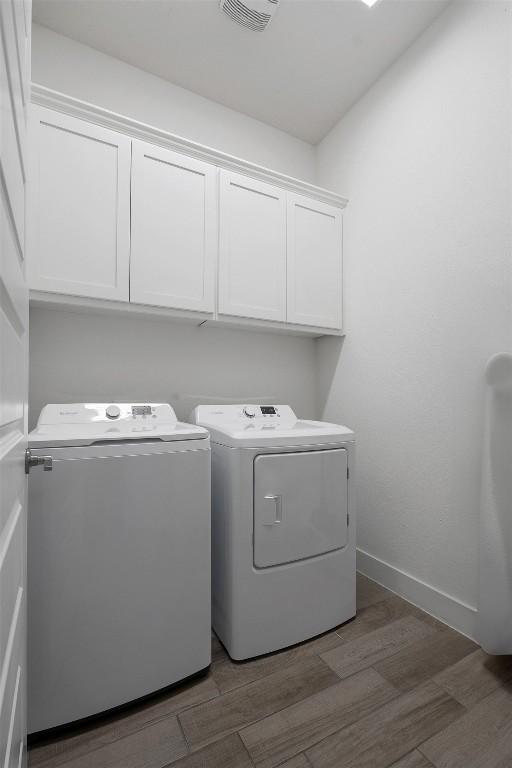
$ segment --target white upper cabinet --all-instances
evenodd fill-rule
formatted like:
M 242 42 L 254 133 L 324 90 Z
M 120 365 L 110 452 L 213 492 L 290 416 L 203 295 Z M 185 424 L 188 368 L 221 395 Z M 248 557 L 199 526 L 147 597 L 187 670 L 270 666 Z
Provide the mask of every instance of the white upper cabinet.
M 217 251 L 217 168 L 207 163 L 140 141 L 133 141 L 132 172 L 132 195 L 130 300 L 141 304 L 212 313 L 214 309 L 214 270 Z
M 342 329 L 342 214 L 340 208 L 294 193 L 288 193 L 287 206 L 287 240 L 288 244 L 287 291 L 287 322 L 323 328 Z
M 180 317 L 196 323 L 239 325 L 293 331 L 310 335 L 339 334 L 342 329 L 342 211 L 347 201 L 338 195 L 116 115 L 45 91 L 41 106 L 32 105 L 29 201 L 29 281 L 33 300 L 94 307 L 116 310 L 131 302 L 134 311 Z M 19 243 L 23 236 L 24 210 L 21 197 L 12 204 Z M 19 164 L 5 162 L 14 190 L 22 175 Z M 15 157 L 17 147 L 14 134 L 7 140 L 11 150 L 5 158 Z M 56 104 L 70 113 L 46 108 Z
M 281 188 L 228 171 L 220 171 L 220 216 L 218 304 L 219 314 L 232 315 L 240 317 L 279 321 L 286 321 L 286 192 Z
M 32 107 L 32 153 L 33 165 L 31 177 L 31 243 L 29 284 L 32 289 L 103 299 L 129 300 L 129 249 L 130 227 L 129 207 L 130 139 L 118 133 L 82 120 L 39 107 Z

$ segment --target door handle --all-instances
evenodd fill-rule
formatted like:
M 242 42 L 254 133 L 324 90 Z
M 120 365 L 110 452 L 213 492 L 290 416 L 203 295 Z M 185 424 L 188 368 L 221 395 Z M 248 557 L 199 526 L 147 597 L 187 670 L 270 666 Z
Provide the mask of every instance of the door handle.
M 37 457 L 32 455 L 30 449 L 27 448 L 25 452 L 25 473 L 29 474 L 32 467 L 39 466 L 43 466 L 43 471 L 52 471 L 53 467 L 53 459 L 51 455 L 37 456 Z
M 275 503 L 274 518 L 268 522 L 265 522 L 264 525 L 269 526 L 279 525 L 282 521 L 282 496 L 275 494 L 269 494 L 264 496 L 265 501 L 272 501 Z

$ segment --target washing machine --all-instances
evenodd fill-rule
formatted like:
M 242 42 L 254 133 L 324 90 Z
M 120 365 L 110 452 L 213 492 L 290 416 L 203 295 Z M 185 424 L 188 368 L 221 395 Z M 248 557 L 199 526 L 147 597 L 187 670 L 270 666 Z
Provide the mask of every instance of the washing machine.
M 353 432 L 344 426 L 298 419 L 289 405 L 199 405 L 190 419 L 209 430 L 212 444 L 212 611 L 213 627 L 232 658 L 239 661 L 293 645 L 326 631 L 352 618 L 356 610 L 356 580 L 355 517 L 353 487 L 355 437 Z
M 208 431 L 200 427 L 178 422 L 171 405 L 161 403 L 84 403 L 47 405 L 42 411 L 36 429 L 29 434 L 28 585 L 28 731 L 32 734 L 90 717 L 153 693 L 208 668 L 210 661 L 211 632 L 210 553 L 211 549 L 210 446 Z

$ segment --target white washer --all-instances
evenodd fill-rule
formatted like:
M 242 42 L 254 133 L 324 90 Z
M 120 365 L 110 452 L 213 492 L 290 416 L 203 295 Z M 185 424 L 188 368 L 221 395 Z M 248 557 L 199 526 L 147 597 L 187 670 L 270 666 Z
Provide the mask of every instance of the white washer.
M 34 733 L 92 716 L 149 694 L 207 668 L 210 663 L 210 448 L 207 430 L 178 422 L 169 404 L 83 403 L 45 406 L 35 429 L 28 437 L 32 458 L 46 459 L 46 466 L 33 468 L 29 477 L 28 594 L 29 733 Z
M 201 405 L 194 410 L 192 420 L 210 430 L 212 445 L 212 625 L 232 658 L 239 660 L 261 655 L 305 640 L 341 624 L 356 615 L 355 580 L 356 576 L 355 521 L 352 481 L 354 457 L 354 433 L 345 427 L 321 422 L 299 420 L 289 406 L 227 405 Z

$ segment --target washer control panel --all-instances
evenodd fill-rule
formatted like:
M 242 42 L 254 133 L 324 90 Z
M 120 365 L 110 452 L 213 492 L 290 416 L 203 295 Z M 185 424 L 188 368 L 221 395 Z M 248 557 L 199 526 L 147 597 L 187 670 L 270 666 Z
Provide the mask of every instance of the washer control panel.
M 111 404 L 106 407 L 105 412 L 106 417 L 111 420 L 126 419 L 135 420 L 151 418 L 156 419 L 158 418 L 158 406 L 147 404 L 134 405 L 130 404 L 124 404 L 120 405 L 116 404 Z
M 124 418 L 129 417 L 133 419 L 140 417 L 144 418 L 149 417 L 157 418 L 156 406 L 148 405 L 132 405 L 128 407 L 128 413 L 122 412 L 120 405 L 112 404 L 106 407 L 105 412 L 106 417 L 113 420 L 119 419 L 122 414 Z M 126 411 L 125 407 L 122 411 Z
M 108 403 L 51 404 L 46 406 L 41 413 L 38 424 L 79 424 L 105 422 L 123 422 L 127 424 L 146 424 L 157 425 L 161 423 L 177 423 L 176 416 L 172 407 L 166 403 L 115 403 Z

